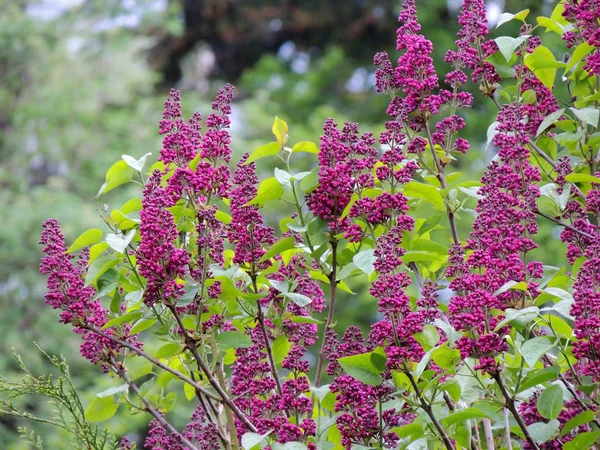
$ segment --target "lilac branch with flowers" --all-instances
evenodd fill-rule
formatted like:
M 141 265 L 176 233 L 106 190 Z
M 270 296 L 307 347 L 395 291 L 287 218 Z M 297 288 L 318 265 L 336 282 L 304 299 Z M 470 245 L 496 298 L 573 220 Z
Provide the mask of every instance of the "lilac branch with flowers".
M 500 24 L 522 22 L 519 36 L 490 37 L 484 0 L 464 0 L 458 19 L 461 26 L 456 44 L 444 57 L 451 68 L 441 83 L 432 60 L 433 44 L 421 32 L 415 0 L 405 0 L 399 17 L 396 65 L 385 52 L 374 56 L 376 90 L 390 95 L 385 130 L 378 136 L 361 132 L 358 124 L 325 120 L 319 145 L 301 141 L 289 148 L 289 125 L 277 117 L 272 127 L 276 140 L 242 156 L 231 175 L 230 120 L 234 89 L 229 84 L 220 90 L 205 121 L 198 113 L 184 120 L 179 91 L 171 90 L 158 129 L 164 140 L 157 163 L 144 170 L 145 159 L 125 158 L 110 168 L 102 194 L 131 180 L 136 170 L 144 185 L 142 193 L 105 218 L 110 233 L 90 229 L 68 248 L 56 219 L 43 223 L 41 272 L 48 277 L 47 303 L 82 337 L 81 353 L 86 359 L 122 379 L 139 400 L 136 405 L 121 388 L 91 403 L 90 421 L 101 404 L 109 417 L 123 404 L 153 416 L 144 448 L 156 450 L 235 449 L 291 449 L 518 448 L 522 449 L 593 448 L 600 440 L 600 175 L 597 171 L 599 135 L 600 17 L 597 0 L 566 0 L 557 4 L 551 16 L 530 21 L 528 10 L 503 16 Z M 469 91 L 473 84 L 495 105 L 496 119 L 485 136 L 496 154 L 478 181 L 450 171 L 473 146 L 461 135 L 479 98 Z M 358 305 L 346 280 L 362 282 L 377 313 L 366 337 L 356 325 L 341 331 L 336 315 L 341 301 Z M 195 411 L 180 433 L 168 419 L 171 410 L 188 401 Z M 294 209 L 277 232 L 264 217 L 273 203 Z M 297 153 L 318 154 L 318 171 L 294 173 Z M 561 35 L 569 58 L 558 61 L 541 30 Z M 261 180 L 256 171 L 262 158 L 279 156 L 274 176 Z M 558 255 L 544 234 L 550 225 L 559 228 L 564 255 Z M 564 102 L 554 80 L 559 70 L 575 97 Z M 146 365 L 142 375 L 159 382 L 144 390 L 134 376 Z M 126 438 L 120 448 L 132 448 Z

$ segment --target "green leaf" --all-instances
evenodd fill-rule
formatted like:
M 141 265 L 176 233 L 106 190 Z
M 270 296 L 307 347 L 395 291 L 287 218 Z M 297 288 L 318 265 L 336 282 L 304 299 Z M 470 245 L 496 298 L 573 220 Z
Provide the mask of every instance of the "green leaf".
M 107 396 L 105 397 L 95 397 L 85 411 L 85 418 L 92 422 L 100 422 L 105 421 L 109 419 L 116 413 L 118 404 L 114 400 L 112 396 Z
M 556 111 L 548 115 L 542 122 L 539 126 L 537 130 L 536 137 L 543 133 L 543 132 L 553 124 L 560 119 L 560 117 L 564 115 L 565 108 Z
M 127 247 L 131 243 L 137 231 L 133 229 L 125 235 L 109 233 L 106 237 L 106 241 L 109 246 L 118 253 L 124 253 Z
M 282 146 L 287 143 L 288 137 L 288 126 L 286 122 L 280 119 L 276 116 L 272 127 L 272 131 L 276 138 L 280 146 Z
M 374 253 L 374 249 L 368 249 L 356 254 L 355 254 L 352 261 L 356 267 L 366 274 L 371 275 L 375 271 L 374 264 L 375 258 Z
M 421 344 L 422 348 L 427 351 L 434 347 L 439 343 L 440 339 L 439 333 L 436 328 L 430 324 L 426 324 L 423 328 L 423 330 L 414 334 L 414 339 Z
M 440 255 L 435 253 L 419 251 L 408 251 L 402 256 L 402 260 L 406 263 L 420 261 L 436 261 L 440 260 Z
M 584 432 L 579 434 L 572 440 L 564 444 L 563 450 L 586 450 L 592 447 L 596 441 L 600 436 L 600 431 L 592 431 L 590 432 Z
M 311 142 L 299 142 L 292 147 L 292 153 L 296 153 L 301 152 L 307 153 L 318 154 L 319 153 L 319 149 L 315 143 Z
M 319 325 L 324 323 L 323 322 L 317 319 L 311 318 L 313 317 L 299 316 L 292 316 L 290 320 L 291 320 L 292 323 L 306 323 L 315 324 Z
M 545 337 L 535 337 L 524 342 L 521 348 L 521 353 L 523 357 L 529 366 L 530 367 L 534 367 L 538 360 L 548 351 L 556 345 L 551 342 Z
M 174 392 L 169 392 L 166 396 L 161 399 L 159 403 L 159 411 L 164 414 L 172 410 L 176 403 L 177 398 L 177 394 Z
M 216 335 L 216 340 L 220 345 L 223 349 L 236 348 L 246 348 L 250 347 L 254 345 L 250 337 L 243 333 L 238 331 L 223 331 Z
M 514 321 L 525 324 L 530 322 L 539 315 L 539 308 L 533 306 L 517 310 L 508 307 L 506 310 L 505 318 L 496 325 L 495 330 L 496 331 L 507 324 Z
M 565 63 L 557 63 L 553 54 L 546 46 L 537 46 L 533 52 L 525 57 L 525 64 L 548 89 L 552 90 L 557 70 L 557 67 L 562 67 Z
M 513 38 L 508 36 L 502 36 L 494 39 L 501 53 L 504 57 L 507 62 L 511 59 L 517 48 L 531 36 L 528 35 L 524 35 L 517 38 Z
M 446 256 L 448 253 L 448 248 L 442 244 L 428 239 L 415 239 L 410 241 L 410 249 L 414 251 L 423 251 L 437 253 Z
M 280 254 L 285 251 L 290 249 L 295 248 L 295 238 L 291 236 L 280 240 L 270 247 L 268 251 L 263 255 L 259 262 L 263 262 L 273 257 Z
M 440 368 L 445 369 L 449 369 L 455 367 L 461 361 L 460 355 L 460 351 L 457 349 L 453 349 L 449 348 L 447 343 L 446 343 L 434 349 L 431 354 L 431 358 Z
M 249 156 L 244 165 L 247 165 L 257 160 L 268 156 L 272 156 L 278 154 L 281 148 L 280 144 L 276 142 L 272 142 L 267 144 L 266 144 L 255 149 Z
M 287 355 L 291 347 L 291 345 L 289 341 L 285 335 L 279 335 L 273 342 L 272 346 L 272 350 L 274 361 L 277 367 L 280 368 L 283 361 Z
M 271 177 L 264 180 L 260 183 L 256 197 L 246 204 L 245 206 L 253 205 L 255 204 L 260 206 L 264 205 L 267 201 L 274 200 L 280 200 L 284 193 L 284 188 L 280 184 L 278 180 L 274 177 Z
M 558 433 L 560 422 L 555 419 L 547 423 L 540 422 L 529 425 L 527 429 L 533 440 L 538 444 L 542 444 L 555 437 Z
M 383 380 L 380 374 L 383 372 L 377 368 L 373 363 L 371 359 L 372 352 L 360 354 L 337 359 L 344 371 L 357 380 L 368 385 L 377 386 L 381 384 Z
M 176 355 L 180 353 L 182 349 L 180 344 L 171 342 L 173 343 L 168 343 L 162 346 L 156 353 L 154 357 L 158 359 L 164 358 L 168 358 Z
M 565 176 L 566 180 L 572 183 L 600 183 L 600 177 L 597 177 L 593 175 L 581 173 L 572 173 Z
M 528 15 L 530 11 L 529 9 L 525 9 L 517 13 L 518 14 L 502 13 L 498 18 L 498 19 L 496 27 L 497 28 L 506 23 L 512 20 L 517 20 L 524 21 L 525 19 Z
M 154 318 L 151 318 L 147 319 L 143 319 L 137 322 L 131 329 L 129 333 L 130 335 L 134 335 L 148 329 L 154 325 L 157 321 L 158 320 Z
M 219 221 L 225 224 L 229 224 L 232 220 L 232 216 L 218 209 L 215 213 L 215 218 Z
M 107 322 L 102 328 L 103 329 L 109 328 L 114 326 L 132 322 L 142 317 L 144 313 L 141 311 L 135 311 L 112 319 Z
M 563 289 L 554 287 L 548 287 L 542 290 L 545 292 L 555 297 L 572 302 L 574 301 L 574 299 L 572 295 L 567 291 Z
M 452 413 L 443 419 L 442 420 L 445 426 L 450 426 L 470 419 L 489 418 L 487 414 L 479 409 L 471 407 Z
M 570 108 L 570 109 L 579 120 L 585 124 L 589 125 L 597 129 L 598 122 L 600 118 L 600 112 L 597 108 L 591 107 L 587 107 L 582 109 Z
M 558 35 L 562 35 L 564 30 L 563 30 L 562 26 L 555 21 L 550 18 L 541 16 L 536 18 L 537 23 L 541 26 L 545 28 L 547 32 L 552 31 L 558 34 Z
M 95 395 L 100 398 L 111 396 L 115 394 L 128 391 L 129 387 L 130 386 L 126 383 L 116 387 L 112 387 L 104 391 L 97 394 Z
M 560 436 L 564 436 L 570 433 L 574 429 L 580 426 L 588 423 L 592 421 L 595 417 L 594 412 L 590 410 L 586 410 L 569 420 L 561 429 Z
M 569 72 L 572 68 L 596 47 L 590 45 L 587 41 L 585 41 L 577 46 L 570 58 L 565 68 L 565 73 Z
M 129 308 L 136 304 L 142 299 L 144 292 L 144 290 L 136 290 L 138 291 L 134 291 L 127 294 L 124 299 L 126 303 L 127 308 Z
M 530 388 L 538 386 L 548 381 L 555 380 L 560 372 L 560 366 L 551 366 L 546 368 L 529 372 L 525 378 L 520 386 L 519 391 L 520 392 L 524 391 Z
M 105 182 L 100 189 L 97 196 L 106 193 L 115 188 L 121 185 L 130 181 L 133 177 L 134 171 L 124 160 L 120 160 L 113 164 L 110 169 L 106 172 Z
M 93 244 L 90 248 L 90 254 L 88 262 L 88 266 L 90 265 L 109 248 L 108 244 L 105 242 L 100 242 L 96 244 Z
M 301 307 L 307 306 L 308 304 L 312 303 L 312 299 L 304 295 L 297 293 L 289 293 L 283 292 L 279 295 L 281 295 L 291 300 L 297 305 Z
M 438 210 L 445 211 L 445 206 L 443 197 L 439 189 L 433 186 L 413 181 L 408 183 L 404 187 L 403 192 L 407 197 L 423 199 L 429 202 Z
M 549 387 L 542 392 L 537 401 L 537 408 L 542 417 L 552 420 L 553 419 L 557 419 L 564 405 L 564 397 L 562 388 L 558 385 L 554 384 Z
M 242 436 L 241 443 L 244 450 L 252 450 L 265 440 L 266 438 L 271 432 L 266 433 L 262 435 L 257 433 L 251 432 L 247 432 Z
M 137 161 L 134 157 L 125 154 L 121 156 L 123 160 L 127 163 L 128 166 L 141 173 L 145 165 L 147 158 L 153 153 L 147 153 L 143 156 L 138 160 Z
M 90 265 L 86 274 L 85 281 L 85 286 L 90 285 L 94 283 L 99 277 L 109 269 L 116 266 L 120 263 L 120 259 L 116 259 L 110 255 L 106 255 L 98 258 Z
M 66 253 L 71 253 L 85 247 L 88 247 L 92 245 L 101 241 L 103 233 L 101 229 L 89 229 L 80 235 L 67 250 Z
M 420 236 L 421 235 L 425 234 L 433 230 L 440 224 L 442 217 L 442 215 L 437 214 L 439 215 L 431 215 L 422 223 L 417 232 Z

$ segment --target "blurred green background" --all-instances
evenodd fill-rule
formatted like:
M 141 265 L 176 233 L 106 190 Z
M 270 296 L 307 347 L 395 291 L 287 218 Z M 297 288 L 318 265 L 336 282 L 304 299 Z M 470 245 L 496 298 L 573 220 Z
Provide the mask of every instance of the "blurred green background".
M 186 115 L 197 109 L 206 115 L 215 92 L 225 81 L 237 85 L 233 116 L 233 149 L 237 156 L 271 140 L 270 129 L 275 114 L 289 122 L 291 142 L 317 140 L 325 117 L 360 122 L 362 130 L 381 131 L 388 97 L 375 94 L 372 58 L 377 51 L 388 50 L 393 61 L 399 0 L 0 0 L 0 201 L 3 206 L 0 230 L 0 323 L 1 334 L 0 373 L 8 378 L 17 376 L 17 367 L 9 349 L 15 347 L 37 374 L 49 369 L 33 345 L 34 340 L 51 354 L 65 354 L 85 402 L 114 382 L 79 356 L 79 338 L 67 327 L 57 323 L 58 314 L 43 304 L 44 281 L 38 273 L 40 223 L 49 216 L 59 218 L 69 242 L 90 226 L 100 226 L 97 210 L 106 204 L 118 208 L 124 192 L 116 190 L 98 201 L 95 196 L 110 165 L 126 153 L 137 158 L 151 151 L 155 160 L 161 145 L 156 128 L 169 87 L 181 88 Z M 437 73 L 442 79 L 447 68 L 442 58 L 446 50 L 454 45 L 459 0 L 417 0 L 423 32 L 434 43 Z M 475 179 L 493 156 L 493 149 L 485 150 L 485 131 L 494 118 L 491 106 L 478 97 L 474 108 L 466 114 L 472 151 L 458 162 L 458 169 Z M 355 322 L 366 328 L 376 317 L 376 305 L 366 293 L 366 286 L 354 286 L 357 294 L 340 301 L 338 331 Z M 531 8 L 533 13 L 549 14 L 554 2 L 538 0 L 489 0 L 489 19 L 492 25 L 500 13 Z M 118 415 L 107 424 L 117 437 L 126 434 L 142 443 L 149 417 L 136 416 L 131 420 Z M 12 450 L 28 448 L 18 438 L 16 427 L 24 423 L 0 414 L 0 449 Z M 28 423 L 42 436 L 48 449 L 70 448 L 57 429 Z M 24 407 L 43 414 L 48 406 L 34 398 Z M 511 23 L 503 26 L 500 34 L 516 36 L 519 27 Z M 541 229 L 540 239 L 548 239 L 554 231 L 549 227 Z M 277 211 L 264 210 L 270 222 L 277 223 Z M 296 162 L 307 167 L 315 163 L 314 154 L 311 159 Z M 269 162 L 260 162 L 260 169 L 270 173 Z M 470 221 L 460 222 L 465 237 Z

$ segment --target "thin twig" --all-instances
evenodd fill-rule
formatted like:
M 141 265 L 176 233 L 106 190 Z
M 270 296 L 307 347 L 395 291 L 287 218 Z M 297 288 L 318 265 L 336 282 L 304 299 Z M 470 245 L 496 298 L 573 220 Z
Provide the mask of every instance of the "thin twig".
M 151 356 L 142 350 L 127 342 L 114 337 L 96 328 L 86 325 L 80 325 L 81 327 L 93 332 L 120 345 L 129 349 L 138 355 L 146 359 L 158 367 L 172 374 L 181 380 L 189 384 L 204 395 L 209 398 L 217 401 L 222 402 L 222 399 L 208 391 L 182 373 L 177 371 L 166 365 L 157 359 Z
M 533 450 L 539 450 L 538 444 L 534 441 L 529 432 L 525 423 L 517 410 L 514 398 L 510 396 L 499 373 L 500 372 L 492 372 L 490 375 L 496 382 L 505 400 L 506 406 L 510 411 L 514 417 L 517 423 L 522 431 L 525 438 Z
M 172 313 L 184 334 L 186 345 L 193 355 L 199 368 L 206 376 L 210 384 L 217 392 L 221 398 L 221 401 L 243 422 L 250 431 L 254 432 L 258 431 L 242 411 L 234 403 L 224 389 L 219 383 L 210 369 L 206 364 L 199 353 L 195 341 L 188 333 L 176 309 L 175 305 L 167 304 L 167 306 Z
M 584 237 L 588 239 L 593 240 L 595 239 L 595 237 L 586 232 L 585 232 L 557 219 L 547 215 L 538 210 L 536 210 L 536 214 L 537 214 L 559 225 Z
M 144 404 L 146 410 L 166 429 L 171 433 L 178 435 L 182 443 L 186 445 L 191 450 L 198 450 L 200 449 L 193 444 L 184 436 L 179 433 L 152 405 L 141 393 L 137 385 L 130 380 L 123 366 L 112 359 L 111 364 L 116 373 L 122 378 L 140 399 Z

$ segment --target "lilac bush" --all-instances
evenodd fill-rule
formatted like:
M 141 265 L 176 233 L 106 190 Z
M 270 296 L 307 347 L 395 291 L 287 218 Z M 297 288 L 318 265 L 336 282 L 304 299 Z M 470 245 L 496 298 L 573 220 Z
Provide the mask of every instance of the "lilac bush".
M 276 117 L 272 130 L 276 140 L 244 155 L 230 174 L 230 116 L 234 89 L 230 84 L 221 89 L 204 124 L 198 112 L 188 120 L 182 118 L 179 91 L 171 91 L 158 129 L 164 140 L 157 163 L 144 170 L 148 154 L 139 160 L 127 155 L 110 168 L 99 196 L 134 179 L 143 181 L 142 194 L 102 217 L 110 231 L 87 230 L 68 249 L 56 220 L 44 222 L 42 272 L 48 275 L 47 305 L 62 311 L 60 318 L 82 336 L 81 355 L 123 381 L 122 388 L 96 398 L 86 411 L 88 421 L 109 419 L 119 407 L 146 411 L 152 420 L 144 449 L 334 450 L 339 449 L 586 449 L 600 443 L 600 171 L 599 133 L 600 5 L 596 0 L 562 0 L 550 16 L 528 21 L 528 10 L 501 16 L 498 27 L 511 20 L 522 23 L 519 36 L 490 39 L 483 0 L 464 0 L 457 42 L 444 58 L 451 68 L 441 82 L 431 60 L 432 43 L 421 34 L 414 0 L 405 0 L 399 18 L 396 65 L 385 52 L 375 55 L 377 91 L 389 95 L 388 120 L 380 137 L 360 132 L 358 124 L 326 120 L 319 146 L 309 142 L 290 143 L 288 124 Z M 491 101 L 498 115 L 483 137 L 497 152 L 479 181 L 451 169 L 472 146 L 460 133 L 467 125 L 460 110 Z M 336 300 L 350 278 L 362 280 L 381 314 L 365 336 L 358 327 L 336 329 Z M 568 267 L 553 266 L 556 255 L 546 255 L 537 227 L 559 227 Z M 262 216 L 263 205 L 276 202 L 295 211 L 276 230 Z M 183 402 L 191 402 L 194 413 L 181 431 L 172 426 L 169 412 Z M 307 173 L 292 170 L 298 154 L 317 154 L 318 167 Z M 556 58 L 544 42 L 548 32 L 563 37 L 565 57 Z M 273 177 L 259 180 L 256 169 L 267 156 L 278 162 Z M 469 234 L 457 223 L 474 217 Z M 567 85 L 568 99 L 556 84 Z M 133 448 L 125 437 L 120 448 Z

